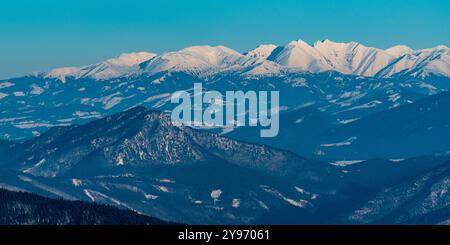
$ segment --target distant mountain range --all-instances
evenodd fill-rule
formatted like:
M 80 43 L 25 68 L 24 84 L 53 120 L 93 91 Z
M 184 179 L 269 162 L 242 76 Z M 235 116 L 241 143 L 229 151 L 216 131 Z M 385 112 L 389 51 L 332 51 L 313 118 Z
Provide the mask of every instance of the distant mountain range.
M 167 71 L 179 71 L 202 76 L 208 76 L 222 72 L 240 72 L 247 75 L 266 75 L 293 72 L 310 72 L 315 73 L 327 71 L 334 71 L 345 74 L 364 76 L 390 77 L 399 75 L 426 76 L 431 74 L 450 77 L 450 51 L 448 47 L 442 45 L 427 49 L 413 50 L 406 46 L 400 45 L 384 50 L 365 46 L 356 42 L 344 43 L 338 43 L 328 40 L 319 41 L 312 45 L 300 40 L 291 42 L 284 46 L 277 46 L 272 44 L 262 45 L 244 54 L 223 46 L 193 46 L 178 51 L 165 53 L 161 55 L 145 52 L 125 54 L 96 64 L 83 67 L 70 67 L 56 69 L 42 75 L 51 78 L 57 78 L 64 80 L 68 77 L 74 77 L 78 79 L 86 77 L 103 80 L 145 73 L 152 74 Z

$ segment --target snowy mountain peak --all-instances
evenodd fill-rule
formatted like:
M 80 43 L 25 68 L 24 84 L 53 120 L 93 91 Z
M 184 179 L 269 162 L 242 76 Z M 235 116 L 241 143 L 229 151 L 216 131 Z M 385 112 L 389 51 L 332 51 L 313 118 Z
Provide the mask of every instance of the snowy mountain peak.
M 415 51 L 404 45 L 398 45 L 386 50 L 365 46 L 356 42 L 342 43 L 326 39 L 316 42 L 312 46 L 302 40 L 298 40 L 290 42 L 286 46 L 278 48 L 277 52 L 270 55 L 268 59 L 288 68 L 296 70 L 311 72 L 335 71 L 346 74 L 371 77 L 376 76 L 390 77 L 395 75 L 408 74 L 414 76 L 426 76 L 433 74 L 443 76 L 450 76 L 449 59 L 450 52 L 447 46 L 440 45 L 430 49 L 419 50 Z
M 385 52 L 395 57 L 399 57 L 404 55 L 407 54 L 414 52 L 412 49 L 405 45 L 397 45 L 395 46 L 394 46 L 385 50 Z
M 131 66 L 139 64 L 143 62 L 151 59 L 156 56 L 156 54 L 145 52 L 138 52 L 136 53 L 124 53 L 115 58 L 113 58 L 106 60 L 106 62 L 112 64 L 120 66 Z
M 315 46 L 325 43 L 332 42 L 328 39 L 323 39 L 325 40 L 322 40 L 315 42 L 313 46 Z
M 437 46 L 433 49 L 438 50 L 447 50 L 448 51 L 449 50 L 448 46 L 443 45 L 439 45 Z
M 260 58 L 264 59 L 268 58 L 273 51 L 277 48 L 277 46 L 273 44 L 261 44 L 256 48 L 244 54 L 247 56 L 247 57 L 259 59 Z
M 283 66 L 293 69 L 301 71 L 319 72 L 321 71 L 330 70 L 331 68 L 327 62 L 321 54 L 312 46 L 302 40 L 297 40 L 291 42 L 285 46 L 275 53 L 273 53 L 267 58 Z
M 430 48 L 418 50 L 416 51 L 416 55 L 420 53 L 449 53 L 450 51 L 450 50 L 447 46 L 443 45 L 440 45 Z
M 440 45 L 435 47 L 427 49 L 423 49 L 415 51 L 408 53 L 392 62 L 387 66 L 381 70 L 378 76 L 388 77 L 396 75 L 407 75 L 417 77 L 424 77 L 428 76 L 432 74 L 440 76 L 450 77 L 450 50 L 445 45 Z
M 341 46 L 352 45 L 356 45 L 360 43 L 352 42 L 347 43 L 339 42 L 335 42 L 331 40 L 327 39 L 323 39 L 325 40 L 318 41 L 314 43 L 313 47 L 324 46 Z
M 224 46 L 206 46 L 193 46 L 178 51 L 165 53 L 163 55 L 155 57 L 146 64 L 145 71 L 152 73 L 157 73 L 163 71 L 185 71 L 191 73 L 198 74 L 204 72 L 208 74 L 212 72 L 217 72 L 235 65 L 237 62 L 245 56 L 236 51 Z
M 289 42 L 287 46 L 302 47 L 313 47 L 310 44 L 301 39 L 297 39 L 299 40 L 296 40 Z
M 183 49 L 178 52 L 185 55 L 189 55 L 196 58 L 202 59 L 202 60 L 214 65 L 221 65 L 224 61 L 236 59 L 241 57 L 243 55 L 238 52 L 234 50 L 224 46 L 204 46 L 194 46 Z
M 138 70 L 138 64 L 154 58 L 156 54 L 145 52 L 138 52 L 136 53 L 124 53 L 117 57 L 109 59 L 105 61 L 98 63 L 86 66 L 80 67 L 69 67 L 59 68 L 52 70 L 45 75 L 46 78 L 55 78 L 59 79 L 65 83 L 67 77 L 72 77 L 77 79 L 87 77 L 94 79 L 103 80 L 127 75 Z
M 373 76 L 378 71 L 388 64 L 392 57 L 379 49 L 366 47 L 356 42 L 342 43 L 334 42 L 329 39 L 317 42 L 312 46 L 301 40 L 293 41 L 288 44 L 278 53 L 268 58 L 273 61 L 287 67 L 303 71 L 315 72 L 328 71 L 335 71 L 346 74 L 351 74 L 369 76 Z
M 360 46 L 366 48 L 365 46 L 360 44 L 360 43 L 352 41 L 347 43 L 343 42 L 337 42 L 327 39 L 324 40 L 315 42 L 313 46 L 315 48 L 320 50 L 320 49 L 324 50 L 325 49 L 345 49 L 354 48 Z

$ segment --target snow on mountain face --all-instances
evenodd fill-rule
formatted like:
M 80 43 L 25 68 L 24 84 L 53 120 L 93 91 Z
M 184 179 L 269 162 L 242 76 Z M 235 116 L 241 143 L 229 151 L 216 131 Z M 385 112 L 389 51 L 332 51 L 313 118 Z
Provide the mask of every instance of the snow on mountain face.
M 58 68 L 51 71 L 47 73 L 46 77 L 53 78 L 57 78 L 65 82 L 65 77 L 70 77 L 81 78 L 88 77 L 99 80 L 104 80 L 126 75 L 133 72 L 138 70 L 139 67 L 137 65 L 143 62 L 151 59 L 157 55 L 145 52 L 139 52 L 137 53 L 129 53 L 123 54 L 115 58 L 112 58 L 102 62 L 82 67 L 72 67 Z
M 273 75 L 284 73 L 284 67 L 278 64 L 267 59 L 278 47 L 272 44 L 263 44 L 252 50 L 243 54 L 246 56 L 246 60 L 240 66 L 245 67 L 247 71 L 242 74 L 249 76 Z
M 224 46 L 195 46 L 183 49 L 179 51 L 166 53 L 146 62 L 144 66 L 144 72 L 155 74 L 159 72 L 170 71 L 180 71 L 199 76 L 206 76 L 223 72 L 233 72 L 231 71 L 241 72 L 245 75 L 250 76 L 267 75 L 280 73 L 283 69 L 279 65 L 265 59 L 276 47 L 275 45 L 263 45 L 245 55 Z
M 253 64 L 254 60 L 249 60 L 243 65 L 248 67 L 247 71 L 243 73 L 246 76 L 251 76 L 249 77 L 256 76 L 275 75 L 279 75 L 285 71 L 284 67 L 281 66 L 273 62 L 265 60 L 260 61 L 260 60 L 254 63 Z
M 377 48 L 367 47 L 355 42 L 345 43 L 338 43 L 327 40 L 317 42 L 312 46 L 302 40 L 294 41 L 283 47 L 275 48 L 267 59 L 289 68 L 295 71 L 303 71 L 315 73 L 326 71 L 336 71 L 345 74 L 373 77 L 374 76 L 389 77 L 403 73 L 414 76 L 425 76 L 432 74 L 443 76 L 450 76 L 450 72 L 449 51 L 448 47 L 442 45 L 434 48 L 415 51 L 404 45 L 398 45 L 386 50 L 382 50 Z M 263 51 L 266 50 L 262 47 L 250 52 L 251 56 L 261 57 L 265 57 Z
M 347 43 L 337 43 L 327 40 L 315 43 L 314 48 L 320 52 L 330 64 L 333 70 L 346 74 L 350 74 L 368 76 L 372 76 L 388 64 L 393 58 L 392 56 L 383 52 L 382 50 L 374 48 L 366 47 L 358 43 L 353 42 Z
M 256 48 L 244 54 L 247 56 L 253 58 L 260 58 L 265 59 L 270 56 L 270 55 L 277 47 L 276 45 L 270 44 L 263 44 L 261 45 L 260 45 Z
M 412 49 L 404 45 L 397 45 L 395 46 L 385 50 L 385 52 L 393 56 L 398 57 L 402 56 L 406 54 L 412 53 L 413 51 Z
M 151 60 L 146 64 L 145 71 L 153 74 L 164 71 L 187 71 L 196 74 L 200 72 L 208 72 L 220 70 L 231 67 L 236 64 L 239 60 L 243 58 L 243 55 L 233 50 L 223 46 L 193 46 L 174 52 L 168 52 Z
M 445 46 L 438 46 L 434 48 L 415 51 L 404 45 L 398 45 L 385 50 L 365 46 L 355 42 L 339 43 L 328 40 L 318 41 L 313 46 L 301 40 L 291 42 L 284 46 L 278 46 L 271 44 L 261 45 L 254 49 L 243 54 L 223 46 L 193 46 L 177 51 L 157 55 L 145 52 L 125 54 L 96 64 L 80 67 L 68 67 L 55 69 L 48 73 L 45 77 L 56 78 L 65 81 L 65 77 L 73 77 L 77 79 L 87 77 L 98 80 L 104 80 L 141 73 L 154 74 L 167 71 L 180 71 L 203 77 L 223 72 L 235 71 L 245 75 L 272 75 L 281 73 L 287 70 L 291 72 L 308 72 L 315 73 L 327 71 L 334 71 L 345 74 L 372 77 L 376 76 L 383 77 L 390 77 L 396 75 L 426 76 L 432 74 L 450 77 L 449 60 L 449 49 Z
M 432 74 L 449 77 L 450 75 L 450 51 L 448 47 L 441 45 L 433 48 L 420 50 L 411 52 L 404 55 L 394 61 L 389 65 L 384 68 L 378 75 L 384 77 L 389 77 L 397 74 L 404 75 L 410 75 L 416 77 L 424 77 L 430 74 Z
M 284 66 L 297 70 L 310 72 L 335 71 L 346 74 L 360 75 L 365 76 L 373 76 L 379 71 L 388 65 L 396 56 L 379 49 L 375 48 L 366 47 L 360 44 L 354 42 L 346 43 L 338 43 L 327 40 L 317 42 L 312 46 L 301 40 L 290 43 L 277 52 L 276 51 L 270 55 L 269 59 Z
M 331 66 L 320 52 L 302 40 L 290 42 L 287 46 L 283 47 L 279 50 L 277 50 L 271 54 L 268 58 L 270 60 L 287 67 L 302 71 L 308 71 L 313 73 L 322 71 L 331 70 Z

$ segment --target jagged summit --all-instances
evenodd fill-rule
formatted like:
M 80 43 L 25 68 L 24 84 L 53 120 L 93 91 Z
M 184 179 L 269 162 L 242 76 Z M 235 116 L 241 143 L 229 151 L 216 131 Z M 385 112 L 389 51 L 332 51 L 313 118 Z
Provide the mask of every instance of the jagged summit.
M 264 59 L 268 58 L 273 51 L 277 48 L 277 46 L 273 44 L 261 44 L 256 48 L 245 53 L 244 55 L 245 55 L 252 58 L 259 58 Z

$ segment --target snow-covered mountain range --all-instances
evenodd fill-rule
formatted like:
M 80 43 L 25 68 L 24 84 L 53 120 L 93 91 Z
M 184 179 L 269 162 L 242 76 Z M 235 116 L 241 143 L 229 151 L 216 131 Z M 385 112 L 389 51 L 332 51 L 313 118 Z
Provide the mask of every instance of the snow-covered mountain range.
M 141 105 L 163 111 L 169 111 L 173 108 L 170 102 L 170 94 L 178 90 L 190 90 L 195 82 L 201 82 L 206 90 L 279 90 L 281 95 L 280 103 L 284 111 L 291 111 L 308 105 L 328 114 L 340 122 L 351 122 L 370 114 L 411 103 L 418 99 L 445 91 L 450 89 L 449 49 L 444 46 L 420 50 L 414 50 L 401 45 L 384 50 L 364 46 L 355 42 L 347 43 L 338 43 L 327 40 L 317 42 L 312 45 L 300 40 L 281 46 L 271 44 L 262 45 L 243 54 L 223 46 L 195 46 L 161 54 L 145 52 L 123 54 L 115 58 L 87 66 L 59 68 L 46 72 L 0 81 L 0 138 L 10 140 L 23 140 L 40 134 L 52 127 L 79 124 Z
M 400 45 L 384 50 L 365 46 L 356 42 L 344 43 L 339 43 L 328 40 L 319 41 L 311 45 L 301 40 L 291 42 L 284 46 L 278 46 L 271 44 L 259 46 L 255 49 L 242 54 L 225 46 L 195 46 L 182 49 L 178 51 L 164 53 L 160 55 L 144 52 L 126 54 L 95 64 L 82 67 L 74 67 L 60 68 L 47 72 L 44 76 L 58 78 L 64 81 L 66 77 L 82 78 L 86 76 L 102 80 L 139 73 L 146 73 L 153 74 L 164 71 L 187 71 L 193 74 L 205 76 L 226 71 L 244 71 L 249 75 L 260 75 L 284 72 L 315 72 L 334 71 L 345 74 L 373 77 L 389 77 L 406 74 L 414 76 L 424 76 L 431 74 L 450 77 L 450 51 L 448 47 L 442 45 L 427 49 L 413 50 L 406 46 Z

